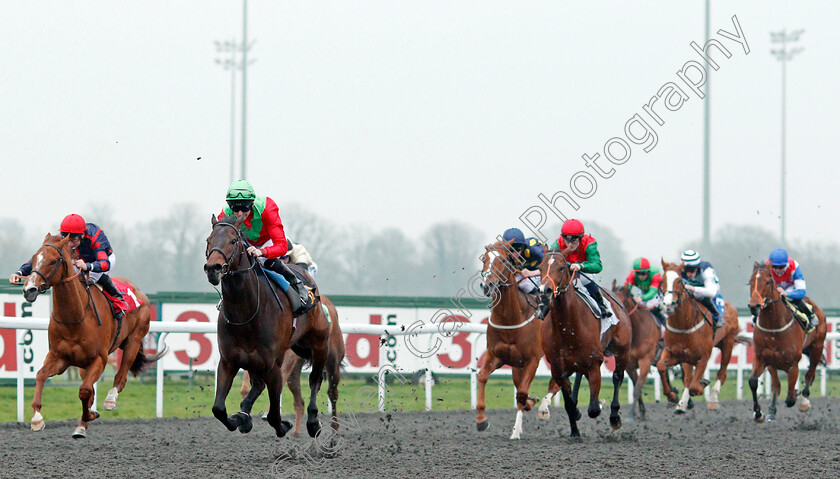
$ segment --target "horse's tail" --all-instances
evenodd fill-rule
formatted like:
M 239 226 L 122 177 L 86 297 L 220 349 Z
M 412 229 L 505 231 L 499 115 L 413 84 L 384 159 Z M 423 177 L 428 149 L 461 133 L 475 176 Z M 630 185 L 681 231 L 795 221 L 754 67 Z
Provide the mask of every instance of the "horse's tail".
M 135 377 L 141 374 L 149 365 L 154 363 L 160 359 L 164 355 L 168 352 L 168 348 L 164 346 L 163 350 L 152 356 L 147 356 L 141 346 L 130 368 L 130 371 Z

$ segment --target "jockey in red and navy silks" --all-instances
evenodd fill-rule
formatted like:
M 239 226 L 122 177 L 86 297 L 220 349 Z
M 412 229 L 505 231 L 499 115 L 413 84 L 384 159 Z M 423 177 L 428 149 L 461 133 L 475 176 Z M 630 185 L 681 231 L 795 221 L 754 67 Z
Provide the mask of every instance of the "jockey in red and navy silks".
M 114 299 L 113 303 L 117 312 L 115 319 L 121 319 L 128 307 L 121 295 L 111 280 L 108 274 L 112 271 L 115 260 L 115 256 L 109 241 L 103 230 L 93 223 L 86 223 L 79 214 L 70 214 L 63 219 L 60 226 L 60 233 L 62 237 L 70 236 L 69 246 L 80 256 L 74 262 L 75 267 L 83 271 L 88 271 L 91 280 L 101 285 L 106 292 Z M 32 261 L 29 260 L 10 278 L 10 282 L 15 283 L 24 276 L 28 276 L 32 271 Z
M 771 274 L 781 295 L 786 297 L 797 306 L 797 308 L 808 316 L 809 321 L 808 332 L 812 331 L 818 324 L 818 320 L 812 310 L 805 304 L 804 299 L 806 295 L 806 283 L 802 272 L 798 262 L 788 256 L 787 250 L 780 248 L 772 250 L 766 263 L 771 266 Z
M 228 216 L 234 216 L 238 219 L 245 218 L 241 230 L 249 244 L 246 251 L 268 269 L 282 275 L 290 285 L 286 292 L 295 316 L 303 313 L 311 309 L 305 289 L 295 274 L 280 260 L 288 251 L 287 241 L 277 205 L 271 198 L 264 196 L 257 196 L 252 185 L 247 180 L 236 180 L 229 186 L 226 196 L 227 204 L 219 215 L 219 219 Z

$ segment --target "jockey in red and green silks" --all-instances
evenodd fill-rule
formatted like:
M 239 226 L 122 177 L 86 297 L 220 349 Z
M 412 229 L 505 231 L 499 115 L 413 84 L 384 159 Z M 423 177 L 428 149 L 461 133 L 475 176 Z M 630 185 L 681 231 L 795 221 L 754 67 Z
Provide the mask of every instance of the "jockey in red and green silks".
M 658 290 L 661 280 L 661 273 L 656 267 L 652 267 L 646 258 L 640 257 L 635 260 L 633 264 L 633 270 L 628 275 L 624 283 L 628 286 L 635 302 L 641 306 L 650 309 L 661 325 L 664 325 L 665 319 L 660 310 L 661 301 L 661 297 Z
M 278 208 L 275 202 L 269 197 L 257 196 L 252 185 L 247 180 L 238 180 L 233 182 L 227 190 L 226 199 L 227 204 L 219 215 L 219 219 L 228 216 L 234 216 L 238 219 L 245 218 L 240 228 L 249 244 L 247 250 L 250 255 L 256 257 L 266 268 L 282 275 L 292 287 L 286 291 L 290 301 L 295 315 L 301 314 L 307 310 L 307 298 L 297 277 L 279 258 L 287 253 L 288 246 Z

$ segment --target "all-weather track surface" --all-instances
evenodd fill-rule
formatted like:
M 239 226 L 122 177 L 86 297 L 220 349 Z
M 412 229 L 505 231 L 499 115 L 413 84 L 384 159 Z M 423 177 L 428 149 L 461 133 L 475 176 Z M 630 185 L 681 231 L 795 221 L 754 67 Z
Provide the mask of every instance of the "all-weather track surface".
M 756 424 L 752 418 L 750 401 L 724 402 L 720 411 L 708 411 L 702 401 L 685 415 L 678 416 L 665 404 L 649 404 L 647 422 L 629 422 L 627 408 L 622 408 L 624 423 L 619 431 L 609 429 L 607 410 L 596 420 L 588 419 L 584 407 L 580 441 L 571 441 L 565 411 L 554 407 L 549 421 L 537 421 L 535 410 L 525 414 L 523 440 L 509 441 L 515 414 L 513 410 L 489 410 L 490 428 L 482 433 L 476 432 L 474 411 L 356 414 L 357 424 L 332 441 L 333 451 L 326 454 L 309 437 L 277 439 L 268 424 L 255 418 L 254 429 L 248 434 L 229 432 L 212 417 L 189 419 L 96 420 L 91 426 L 88 439 L 71 439 L 74 421 L 48 422 L 44 431 L 31 432 L 27 424 L 9 423 L 0 425 L 3 462 L 0 466 L 0 478 L 51 477 L 164 478 L 300 477 L 361 478 L 402 477 L 536 478 L 561 477 L 594 478 L 643 477 L 737 478 L 798 477 L 840 477 L 840 398 L 812 398 L 812 409 L 805 413 L 782 406 L 774 423 Z M 765 412 L 768 401 L 761 401 Z

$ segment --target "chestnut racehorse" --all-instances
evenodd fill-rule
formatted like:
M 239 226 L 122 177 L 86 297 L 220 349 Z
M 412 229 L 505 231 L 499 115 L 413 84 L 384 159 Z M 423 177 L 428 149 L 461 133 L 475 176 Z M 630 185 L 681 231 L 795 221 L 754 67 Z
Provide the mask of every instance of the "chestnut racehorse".
M 328 394 L 331 405 L 331 425 L 334 431 L 338 432 L 339 426 L 337 415 L 338 386 L 341 378 L 341 368 L 345 353 L 345 345 L 335 306 L 326 296 L 320 294 L 320 300 L 323 306 L 327 307 L 331 323 L 329 351 L 326 369 L 329 387 Z M 300 437 L 301 424 L 304 413 L 304 402 L 301 392 L 300 382 L 302 369 L 307 361 L 295 353 L 291 348 L 286 353 L 281 370 L 282 384 L 287 385 L 289 390 L 292 394 L 295 411 L 295 420 L 293 432 L 294 437 Z M 246 371 L 243 376 L 243 381 L 240 392 L 244 400 L 250 390 L 250 374 Z M 323 307 L 319 306 L 320 314 L 324 314 Z
M 771 421 L 775 420 L 777 398 L 781 390 L 778 374 L 778 370 L 786 371 L 788 380 L 788 391 L 785 403 L 787 407 L 792 407 L 796 402 L 796 385 L 799 374 L 799 363 L 803 352 L 809 356 L 809 367 L 805 377 L 805 386 L 801 394 L 800 410 L 807 411 L 810 407 L 809 397 L 811 385 L 815 378 L 816 368 L 822 358 L 827 328 L 825 314 L 811 299 L 806 297 L 805 301 L 812 305 L 819 320 L 817 328 L 807 336 L 793 314 L 783 301 L 768 266 L 755 263 L 749 284 L 751 292 L 749 307 L 753 311 L 759 310 L 753 334 L 754 355 L 752 376 L 748 379 L 754 402 L 754 417 L 757 423 L 764 421 L 757 398 L 758 379 L 766 367 L 771 372 L 773 395 L 767 419 Z
M 481 287 L 485 295 L 493 299 L 492 307 L 487 330 L 487 349 L 482 358 L 477 377 L 478 381 L 477 412 L 476 426 L 479 431 L 485 431 L 490 424 L 486 416 L 485 388 L 490 374 L 504 365 L 509 365 L 512 369 L 512 379 L 516 389 L 517 413 L 512 433 L 509 439 L 521 439 L 523 413 L 531 410 L 537 399 L 529 397 L 528 392 L 543 354 L 540 339 L 540 321 L 535 318 L 536 300 L 532 305 L 518 286 L 515 278 L 517 271 L 512 256 L 511 242 L 500 241 L 485 247 L 485 252 L 482 257 Z
M 218 221 L 214 215 L 211 220 L 213 228 L 207 240 L 207 261 L 203 268 L 211 285 L 222 285 L 222 301 L 218 322 L 218 342 L 220 354 L 213 413 L 230 431 L 250 432 L 252 425 L 250 413 L 254 402 L 264 389 L 268 387 L 269 405 L 267 419 L 278 437 L 283 437 L 292 426 L 290 422 L 281 420 L 279 402 L 282 389 L 281 370 L 286 351 L 291 347 L 298 354 L 311 360 L 310 399 L 307 409 L 307 432 L 314 438 L 320 429 L 316 397 L 322 382 L 328 351 L 329 327 L 316 308 L 298 318 L 297 329 L 293 331 L 293 316 L 288 297 L 267 276 L 258 262 L 247 253 L 245 240 L 240 228 L 245 218 L 226 217 Z M 224 401 L 240 368 L 249 371 L 253 388 L 240 405 L 241 411 L 228 417 Z
M 78 274 L 73 272 L 73 256 L 68 245 L 69 237 L 52 236 L 48 234 L 32 259 L 32 271 L 22 288 L 26 301 L 33 302 L 40 293 L 52 288 L 52 311 L 48 328 L 49 349 L 42 367 L 36 375 L 36 386 L 32 404 L 33 412 L 31 428 L 34 432 L 46 426 L 41 412 L 43 387 L 47 378 L 63 373 L 70 366 L 79 367 L 82 381 L 78 394 L 82 405 L 82 415 L 73 434 L 74 438 L 86 438 L 89 422 L 99 417 L 99 412 L 91 410 L 94 399 L 93 385 L 100 377 L 108 361 L 108 354 L 119 348 L 123 350 L 121 361 L 114 379 L 113 388 L 109 391 L 104 404 L 105 410 L 115 410 L 118 393 L 125 387 L 128 372 L 138 375 L 148 364 L 157 360 L 164 352 L 151 357 L 144 356 L 142 341 L 149 329 L 150 304 L 146 295 L 125 278 L 116 278 L 130 286 L 133 294 L 142 304 L 136 309 L 126 314 L 120 325 L 113 317 L 108 300 L 97 287 L 88 288 Z
M 632 334 L 629 369 L 634 370 L 639 369 L 638 379 L 634 380 L 634 391 L 633 395 L 634 401 L 631 417 L 636 419 L 636 411 L 638 407 L 640 421 L 645 419 L 645 409 L 642 392 L 651 368 L 656 352 L 657 343 L 661 335 L 660 328 L 654 316 L 649 309 L 635 302 L 629 290 L 629 286 L 618 287 L 614 279 L 612 289 L 628 313 L 632 326 Z
M 601 339 L 601 320 L 593 314 L 583 299 L 578 296 L 573 285 L 575 278 L 565 258 L 568 251 L 548 251 L 541 265 L 542 280 L 540 288 L 542 292 L 551 294 L 550 308 L 541 328 L 542 345 L 552 373 L 552 378 L 559 386 L 563 394 L 565 408 L 569 418 L 572 437 L 580 437 L 577 422 L 581 416 L 569 378 L 571 374 L 576 373 L 586 376 L 590 390 L 589 417 L 594 418 L 600 415 L 599 395 L 601 384 L 600 368 L 603 361 L 605 350 L 615 356 L 615 370 L 613 375 L 614 395 L 611 403 L 610 424 L 613 429 L 621 428 L 620 406 L 618 398 L 625 371 L 634 381 L 638 380 L 635 370 L 629 369 L 632 332 L 629 318 L 619 303 L 607 292 L 603 297 L 612 304 L 614 312 L 618 315 L 619 323 L 607 330 Z M 603 349 L 602 342 L 608 346 Z
M 692 295 L 684 286 L 681 275 L 684 265 L 669 263 L 662 260 L 663 272 L 663 279 L 660 284 L 660 290 L 663 295 L 663 305 L 667 314 L 666 329 L 664 337 L 664 350 L 657 365 L 662 381 L 664 393 L 672 403 L 677 401 L 677 394 L 672 389 L 667 377 L 667 368 L 681 363 L 685 388 L 675 410 L 676 414 L 684 414 L 688 408 L 692 407 L 690 396 L 701 395 L 708 382 L 703 377 L 714 346 L 720 350 L 720 368 L 715 382 L 710 391 L 710 397 L 707 405 L 710 410 L 718 409 L 720 405 L 718 398 L 721 387 L 727 376 L 726 370 L 731 358 L 732 350 L 736 342 L 747 342 L 737 339 L 739 330 L 737 309 L 727 301 L 724 312 L 725 326 L 714 332 L 712 315 Z

